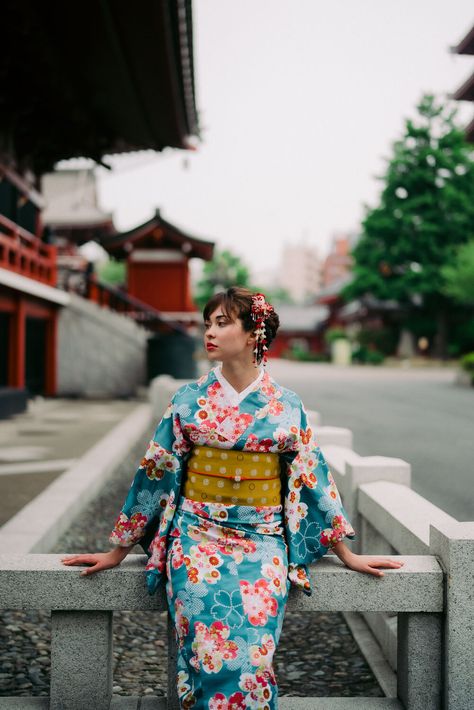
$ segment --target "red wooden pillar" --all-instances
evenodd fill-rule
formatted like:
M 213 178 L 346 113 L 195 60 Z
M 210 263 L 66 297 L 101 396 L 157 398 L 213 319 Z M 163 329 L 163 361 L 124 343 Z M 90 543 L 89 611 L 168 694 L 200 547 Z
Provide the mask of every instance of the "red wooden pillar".
M 15 311 L 12 315 L 11 331 L 11 337 L 9 351 L 9 369 L 11 379 L 10 383 L 12 387 L 21 388 L 25 388 L 25 355 L 26 333 L 26 317 L 25 300 L 19 297 Z
M 57 388 L 57 344 L 58 322 L 58 310 L 54 309 L 47 321 L 46 332 L 46 362 L 45 385 L 45 392 L 46 396 L 52 396 L 56 394 Z

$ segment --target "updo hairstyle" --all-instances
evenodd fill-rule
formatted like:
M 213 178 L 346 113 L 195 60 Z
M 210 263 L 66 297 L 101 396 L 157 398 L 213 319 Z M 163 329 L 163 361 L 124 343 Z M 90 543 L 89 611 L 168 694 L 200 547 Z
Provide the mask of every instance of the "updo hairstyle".
M 256 324 L 251 315 L 252 302 L 252 298 L 255 294 L 247 288 L 234 286 L 229 288 L 225 291 L 214 294 L 204 307 L 203 312 L 203 317 L 204 321 L 208 320 L 213 312 L 220 306 L 224 314 L 233 321 L 237 316 L 242 322 L 244 331 L 251 332 L 255 330 Z M 268 348 L 275 337 L 280 324 L 279 315 L 274 311 L 265 319 L 266 343 Z

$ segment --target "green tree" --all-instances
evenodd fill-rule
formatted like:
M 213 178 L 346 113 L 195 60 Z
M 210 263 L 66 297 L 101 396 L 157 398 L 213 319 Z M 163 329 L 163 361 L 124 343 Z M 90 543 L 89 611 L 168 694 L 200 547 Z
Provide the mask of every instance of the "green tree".
M 407 322 L 413 324 L 419 318 L 432 321 L 435 334 L 435 353 L 442 356 L 446 354 L 448 317 L 455 305 L 450 294 L 445 291 L 445 267 L 454 264 L 458 247 L 474 237 L 474 164 L 472 158 L 472 147 L 467 143 L 463 132 L 455 123 L 455 112 L 428 94 L 420 102 L 416 119 L 406 121 L 404 135 L 393 145 L 393 157 L 389 160 L 386 173 L 382 178 L 384 185 L 378 206 L 367 211 L 362 227 L 362 236 L 354 251 L 354 278 L 343 294 L 346 299 L 359 298 L 369 294 L 381 300 L 396 300 L 406 314 Z
M 444 292 L 458 302 L 470 306 L 474 306 L 474 240 L 459 247 L 451 264 L 446 265 L 442 270 L 442 275 L 444 282 Z
M 126 270 L 126 265 L 125 261 L 119 261 L 110 259 L 98 265 L 97 272 L 98 280 L 111 286 L 125 286 L 127 277 Z
M 228 250 L 224 250 L 220 251 L 216 250 L 213 260 L 204 265 L 202 278 L 197 282 L 194 299 L 199 308 L 203 308 L 207 301 L 211 298 L 213 294 L 235 285 L 250 288 L 249 281 L 249 271 L 239 257 Z

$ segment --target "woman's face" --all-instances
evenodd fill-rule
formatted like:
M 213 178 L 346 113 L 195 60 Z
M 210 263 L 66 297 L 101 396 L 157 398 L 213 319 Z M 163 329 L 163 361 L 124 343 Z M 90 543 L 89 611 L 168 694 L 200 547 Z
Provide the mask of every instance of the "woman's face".
M 251 332 L 244 331 L 242 321 L 237 317 L 229 318 L 219 305 L 205 323 L 204 343 L 209 360 L 225 362 L 234 359 L 251 362 L 253 355 L 254 339 Z

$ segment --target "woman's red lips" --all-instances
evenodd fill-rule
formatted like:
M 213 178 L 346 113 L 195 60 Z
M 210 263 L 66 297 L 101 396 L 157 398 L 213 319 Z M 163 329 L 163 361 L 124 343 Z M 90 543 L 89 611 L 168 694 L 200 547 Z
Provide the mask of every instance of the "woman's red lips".
M 208 350 L 215 349 L 217 346 L 211 343 L 208 343 L 206 346 L 206 347 Z

